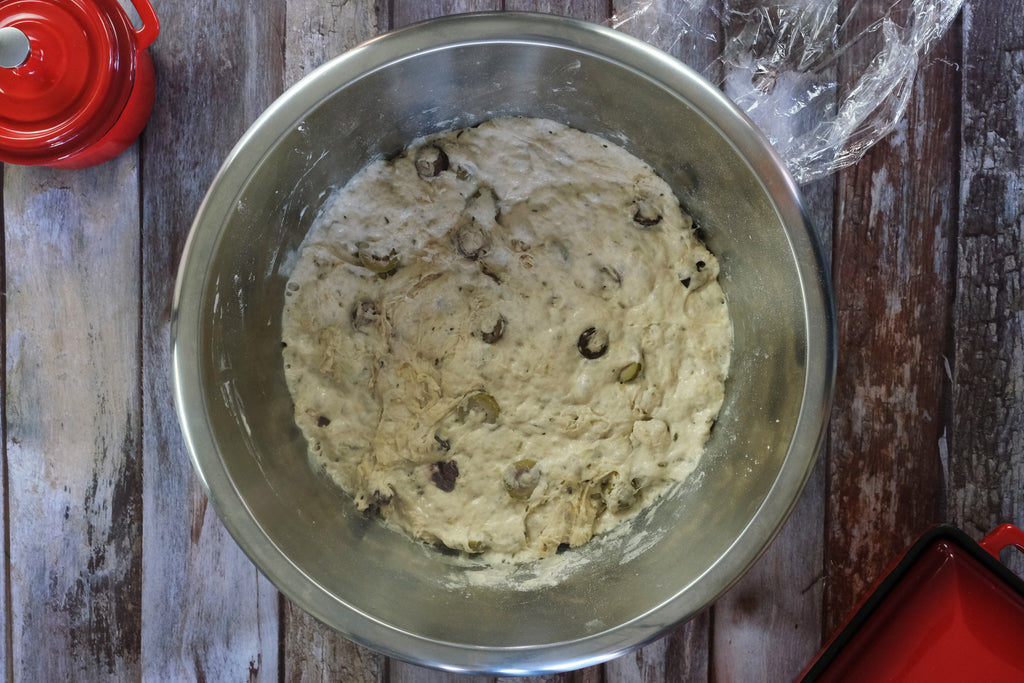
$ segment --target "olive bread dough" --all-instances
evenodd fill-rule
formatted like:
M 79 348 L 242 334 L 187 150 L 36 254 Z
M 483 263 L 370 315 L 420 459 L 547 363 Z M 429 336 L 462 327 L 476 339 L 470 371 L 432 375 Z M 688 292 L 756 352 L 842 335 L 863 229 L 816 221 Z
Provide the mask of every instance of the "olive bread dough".
M 295 420 L 309 442 L 311 462 L 353 497 L 359 509 L 371 509 L 415 538 L 499 561 L 530 561 L 582 543 L 636 513 L 694 470 L 722 402 L 731 348 L 731 329 L 715 256 L 706 249 L 667 184 L 645 163 L 604 139 L 543 119 L 507 118 L 421 140 L 394 159 L 372 162 L 331 198 L 312 227 L 287 286 L 283 320 L 285 374 L 295 405 Z

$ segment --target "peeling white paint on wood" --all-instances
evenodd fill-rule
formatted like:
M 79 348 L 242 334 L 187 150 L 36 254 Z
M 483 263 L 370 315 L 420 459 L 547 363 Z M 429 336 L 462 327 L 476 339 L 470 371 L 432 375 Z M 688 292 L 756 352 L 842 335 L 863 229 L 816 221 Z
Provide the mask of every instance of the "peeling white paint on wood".
M 6 375 L 5 380 L 7 503 L 11 522 L 9 547 L 5 549 L 12 601 L 6 607 L 12 639 L 9 670 L 17 680 L 75 679 L 85 671 L 125 679 L 139 676 L 139 625 L 141 497 L 138 463 L 139 413 L 138 300 L 138 171 L 130 154 L 96 169 L 75 173 L 16 167 L 4 168 L 4 191 Z

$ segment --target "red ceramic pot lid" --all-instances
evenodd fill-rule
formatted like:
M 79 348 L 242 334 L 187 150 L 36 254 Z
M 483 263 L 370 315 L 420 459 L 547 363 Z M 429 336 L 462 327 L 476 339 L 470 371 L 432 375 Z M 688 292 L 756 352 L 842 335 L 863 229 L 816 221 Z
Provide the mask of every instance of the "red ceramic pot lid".
M 102 137 L 114 124 L 123 110 L 133 87 L 136 48 L 127 16 L 113 0 L 0 0 L 0 28 L 15 27 L 29 39 L 30 54 L 24 63 L 14 68 L 0 68 L 0 160 L 16 163 L 41 163 L 58 160 L 77 153 Z

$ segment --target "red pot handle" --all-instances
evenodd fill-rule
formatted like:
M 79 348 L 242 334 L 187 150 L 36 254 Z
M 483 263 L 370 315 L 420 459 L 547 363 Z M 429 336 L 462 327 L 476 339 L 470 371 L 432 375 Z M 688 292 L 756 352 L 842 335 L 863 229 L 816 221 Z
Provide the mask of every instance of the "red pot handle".
M 979 544 L 982 548 L 998 560 L 1002 550 L 1012 545 L 1016 547 L 1022 552 L 1024 552 L 1024 531 L 1012 524 L 1003 524 L 996 528 L 981 540 Z
M 142 23 L 142 27 L 135 31 L 136 43 L 137 50 L 143 50 L 153 43 L 159 33 L 160 28 L 159 21 L 153 8 L 149 0 L 131 0 L 132 4 L 136 10 Z

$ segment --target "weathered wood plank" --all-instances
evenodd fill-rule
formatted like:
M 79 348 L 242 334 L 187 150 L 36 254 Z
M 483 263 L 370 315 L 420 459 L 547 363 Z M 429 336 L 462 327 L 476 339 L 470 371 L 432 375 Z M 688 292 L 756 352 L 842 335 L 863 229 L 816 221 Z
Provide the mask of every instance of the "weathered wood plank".
M 491 677 L 468 675 L 435 670 L 415 665 L 399 660 L 392 659 L 389 663 L 389 683 L 495 683 L 495 678 Z
M 1021 28 L 1024 24 L 1024 7 L 990 0 L 966 4 L 963 15 L 964 75 L 962 132 L 963 142 L 960 195 L 960 230 L 957 247 L 958 263 L 954 320 L 953 405 L 949 458 L 950 520 L 978 539 L 1000 523 L 1011 522 L 1024 527 L 1024 252 L 1024 138 L 1020 123 L 1024 116 L 1024 45 Z M 1024 575 L 1024 556 L 1012 552 L 1009 565 Z
M 712 616 L 709 609 L 688 622 L 677 627 L 666 636 L 645 646 L 605 664 L 605 680 L 650 683 L 665 681 L 684 683 L 707 681 L 710 676 L 710 652 L 708 636 L 711 626 Z
M 282 597 L 281 650 L 283 680 L 289 683 L 305 683 L 339 681 L 350 683 L 383 683 L 387 681 L 388 661 L 384 656 L 357 645 L 341 636 L 317 621 L 297 607 L 286 598 Z
M 288 87 L 330 59 L 388 29 L 388 3 L 371 0 L 352 0 L 340 4 L 326 3 L 319 0 L 288 0 L 286 11 L 284 86 Z
M 956 217 L 954 204 L 957 161 L 957 97 L 960 76 L 953 66 L 957 52 L 955 36 L 947 36 L 933 55 L 939 60 L 919 74 L 905 119 L 857 165 L 839 174 L 834 264 L 840 351 L 836 401 L 831 427 L 828 513 L 826 520 L 826 566 L 825 628 L 830 634 L 880 573 L 927 527 L 942 518 L 944 480 L 939 449 L 945 411 L 944 381 L 950 308 L 952 245 Z M 865 61 L 853 53 L 840 70 Z
M 533 11 L 559 14 L 596 22 L 603 21 L 607 15 L 607 9 L 603 0 L 553 0 L 533 2 L 528 0 L 506 0 L 503 8 L 501 0 L 444 0 L 428 2 L 415 2 L 411 0 L 394 0 L 392 9 L 393 27 L 399 28 L 412 22 L 459 12 L 494 10 Z M 394 683 L 430 683 L 483 682 L 497 680 L 489 677 L 469 676 L 435 671 L 392 659 L 389 666 L 389 682 Z M 527 677 L 525 681 L 552 683 L 557 681 L 565 683 L 590 683 L 602 680 L 602 669 L 598 666 L 570 673 L 538 677 Z
M 609 17 L 609 5 L 607 0 L 505 0 L 503 8 L 507 11 L 516 11 L 535 12 L 565 16 L 596 23 L 605 23 Z
M 495 683 L 605 683 L 604 667 L 596 665 L 560 674 L 554 674 L 520 677 L 498 677 Z
M 716 82 L 720 75 L 716 62 L 720 48 L 720 41 L 709 40 L 709 36 L 720 36 L 721 28 L 704 10 L 677 0 L 656 0 L 650 4 L 631 2 L 627 0 L 612 0 L 613 27 L 671 54 Z M 654 680 L 661 670 L 667 672 L 665 680 L 694 681 L 707 680 L 709 674 L 711 614 L 706 613 L 674 630 L 670 635 L 635 652 L 605 665 L 610 680 L 645 681 Z
M 3 546 L 3 565 L 1 570 L 3 585 L 0 595 L 0 622 L 3 628 L 3 636 L 0 645 L 0 667 L 7 682 L 13 680 L 13 660 L 10 654 L 12 630 L 10 604 L 10 539 L 8 531 L 9 523 L 9 474 L 7 444 L 7 378 L 6 346 L 7 332 L 6 321 L 7 317 L 6 274 L 6 244 L 4 224 L 4 164 L 0 162 L 0 337 L 5 341 L 0 346 L 0 536 Z
M 126 680 L 140 677 L 141 525 L 142 521 L 141 470 L 138 453 L 140 418 L 138 339 L 138 186 L 136 148 L 99 168 L 75 172 L 8 166 L 4 168 L 4 210 L 6 273 L 6 452 L 9 481 L 10 544 L 5 555 L 10 573 L 10 651 L 6 670 L 17 680 Z
M 821 646 L 822 576 L 825 463 L 824 457 L 818 464 L 793 514 L 774 543 L 747 575 L 714 605 L 712 679 L 725 681 L 773 681 L 794 680 Z
M 823 568 L 827 454 L 826 446 L 792 515 L 772 545 L 747 575 L 714 606 L 713 659 L 711 664 L 715 680 L 738 681 L 772 681 L 793 680 L 820 649 L 822 633 Z M 830 266 L 835 192 L 835 177 L 828 177 L 802 188 L 807 212 L 819 238 L 826 261 Z M 783 138 L 802 134 L 791 119 L 780 121 L 776 129 L 765 133 Z M 745 30 L 747 23 L 738 19 L 723 31 L 725 41 Z M 723 89 L 735 97 L 727 84 Z
M 391 28 L 400 28 L 409 24 L 444 15 L 481 11 L 502 10 L 502 0 L 392 0 L 391 21 Z
M 714 605 L 713 660 L 711 664 L 715 680 L 793 680 L 820 649 L 822 634 L 824 528 L 828 450 L 826 445 L 795 509 L 779 536 L 761 559 L 743 579 Z M 835 179 L 831 176 L 802 187 L 806 210 L 815 228 L 827 263 L 831 264 L 832 224 L 834 205 Z
M 722 46 L 722 27 L 716 17 L 721 15 L 721 0 L 696 3 L 679 0 L 652 0 L 648 2 L 637 2 L 633 0 L 611 0 L 613 16 L 612 26 L 670 54 L 700 73 L 712 83 L 719 84 L 723 76 L 719 60 Z M 713 2 L 712 12 L 706 6 Z
M 284 66 L 284 81 L 286 88 L 329 59 L 382 32 L 387 22 L 387 8 L 371 0 L 356 0 L 338 5 L 324 3 L 317 0 L 288 0 L 286 15 Z M 384 680 L 387 672 L 387 659 L 344 638 L 297 607 L 286 598 L 281 598 L 281 664 L 284 680 L 293 683 L 312 681 L 359 681 L 367 683 Z
M 172 404 L 168 339 L 171 298 L 180 254 L 195 211 L 218 166 L 243 131 L 283 88 L 283 3 L 247 3 L 239 0 L 226 2 L 170 3 L 160 6 L 162 33 L 152 48 L 159 83 L 153 115 L 144 134 L 142 175 L 145 199 L 142 215 L 142 335 L 144 410 L 144 496 L 143 675 L 150 680 L 275 680 L 278 676 L 278 595 L 231 539 L 214 514 L 189 463 Z
M 822 637 L 823 572 L 825 500 L 825 488 L 828 451 L 826 446 L 793 513 L 778 537 L 750 572 L 714 605 L 713 658 L 711 665 L 716 680 L 732 681 L 761 680 L 793 680 L 820 649 Z M 834 179 L 829 177 L 804 188 L 805 204 L 818 233 L 826 258 L 830 256 Z

